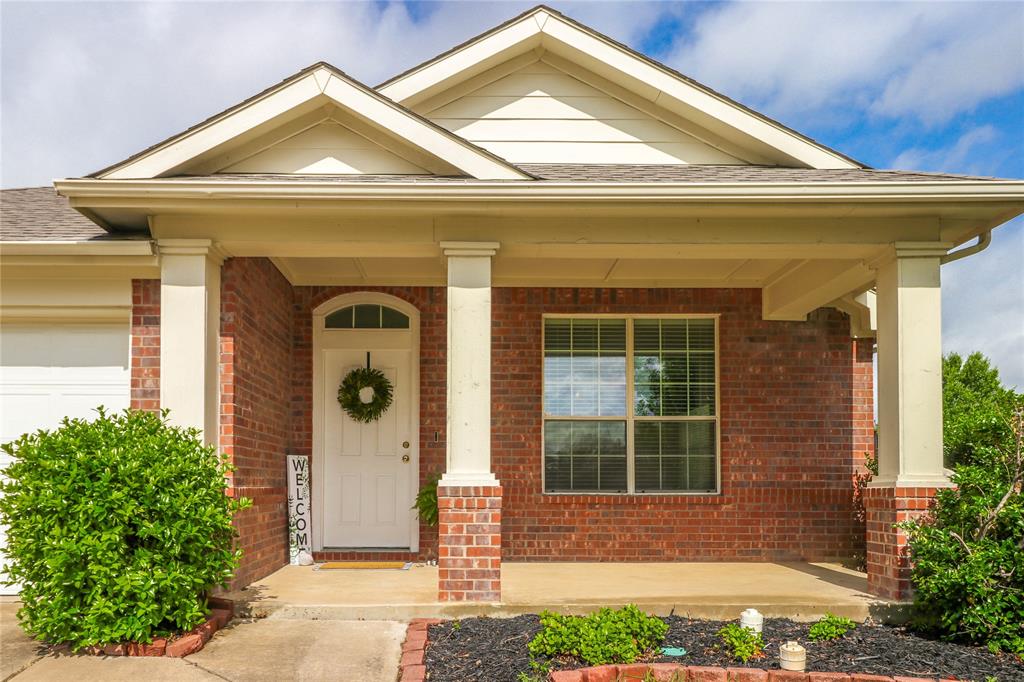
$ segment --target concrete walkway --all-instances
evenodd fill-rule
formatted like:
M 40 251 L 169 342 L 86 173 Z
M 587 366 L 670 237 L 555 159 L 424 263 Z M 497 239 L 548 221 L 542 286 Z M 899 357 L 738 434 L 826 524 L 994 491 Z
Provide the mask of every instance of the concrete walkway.
M 768 616 L 810 620 L 820 618 L 826 611 L 862 621 L 867 617 L 899 617 L 890 604 L 877 600 L 867 593 L 866 575 L 835 564 L 815 563 L 504 563 L 502 569 L 503 603 L 478 605 L 437 603 L 437 567 L 415 566 L 408 570 L 317 570 L 313 567 L 288 566 L 243 590 L 227 596 L 242 603 L 241 610 L 251 615 L 276 619 L 409 619 L 419 617 L 506 616 L 552 609 L 568 613 L 585 613 L 601 607 L 635 603 L 646 611 L 661 615 L 672 612 L 703 618 L 732 619 L 747 607 L 755 607 Z
M 0 680 L 51 682 L 70 680 L 77 682 L 237 682 L 285 681 L 308 682 L 396 682 L 406 624 L 397 622 L 303 621 L 235 621 L 222 631 L 217 632 L 203 650 L 185 659 L 161 658 L 101 657 L 48 652 L 26 636 L 16 624 L 17 603 L 0 603 Z

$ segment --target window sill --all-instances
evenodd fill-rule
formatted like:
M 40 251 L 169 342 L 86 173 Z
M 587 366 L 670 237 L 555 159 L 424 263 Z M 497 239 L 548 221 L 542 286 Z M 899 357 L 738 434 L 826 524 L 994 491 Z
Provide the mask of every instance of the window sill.
M 645 504 L 676 504 L 717 505 L 724 504 L 729 502 L 721 492 L 680 493 L 676 492 L 654 493 L 590 493 L 568 492 L 553 492 L 543 491 L 542 496 L 545 503 L 564 504 L 603 504 L 622 505 Z

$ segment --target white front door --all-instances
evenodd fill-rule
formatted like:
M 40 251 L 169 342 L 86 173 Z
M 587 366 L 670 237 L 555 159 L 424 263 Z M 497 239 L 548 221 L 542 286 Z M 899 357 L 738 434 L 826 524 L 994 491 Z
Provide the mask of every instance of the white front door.
M 412 378 L 411 374 L 412 352 L 409 332 L 357 331 L 326 331 L 320 366 L 323 373 L 323 492 L 323 544 L 325 548 L 410 547 L 410 529 L 414 521 L 414 463 L 413 453 L 415 432 L 411 404 Z M 382 371 L 393 386 L 393 403 L 380 419 L 369 424 L 357 422 L 350 418 L 337 402 L 337 392 L 342 379 L 353 369 L 366 366 L 368 352 L 372 367 Z

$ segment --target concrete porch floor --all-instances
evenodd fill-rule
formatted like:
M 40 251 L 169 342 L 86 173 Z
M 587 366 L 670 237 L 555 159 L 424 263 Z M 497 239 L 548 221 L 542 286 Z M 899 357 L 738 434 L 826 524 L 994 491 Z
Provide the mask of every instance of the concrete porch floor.
M 686 615 L 700 618 L 735 619 L 744 608 L 753 607 L 770 617 L 787 617 L 799 620 L 814 620 L 828 612 L 862 621 L 869 616 L 879 619 L 899 619 L 901 608 L 867 594 L 866 575 L 837 564 L 825 563 L 503 563 L 501 604 L 442 603 L 437 601 L 437 567 L 416 565 L 408 570 L 317 570 L 313 567 L 286 566 L 261 581 L 226 596 L 236 601 L 238 614 L 265 618 L 402 620 L 420 617 L 510 616 L 550 609 L 565 613 L 586 613 L 604 606 L 618 607 L 632 602 L 650 613 Z

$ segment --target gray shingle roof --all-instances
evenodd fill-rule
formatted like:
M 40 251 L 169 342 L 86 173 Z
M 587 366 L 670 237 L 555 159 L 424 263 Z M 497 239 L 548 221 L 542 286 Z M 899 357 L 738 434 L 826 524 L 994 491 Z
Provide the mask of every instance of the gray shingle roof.
M 0 241 L 79 241 L 111 238 L 105 230 L 71 207 L 67 199 L 59 195 L 53 187 L 36 187 L 19 189 L 8 189 L 0 191 Z
M 650 165 L 628 164 L 539 164 L 519 163 L 518 167 L 536 176 L 538 180 L 514 180 L 496 181 L 520 184 L 532 184 L 538 182 L 604 182 L 727 183 L 803 183 L 989 181 L 996 178 L 908 171 L 861 169 L 815 169 L 741 165 Z M 214 174 L 194 176 L 176 176 L 161 179 L 172 181 L 216 181 L 345 183 L 358 182 L 376 183 L 393 182 L 425 184 L 440 183 L 472 183 L 477 181 L 467 176 L 398 175 L 297 175 L 275 174 Z
M 747 165 L 649 165 L 627 164 L 533 164 L 523 163 L 518 166 L 546 181 L 587 182 L 638 182 L 749 183 L 888 182 L 991 180 L 995 178 L 907 171 L 864 169 L 816 169 Z

